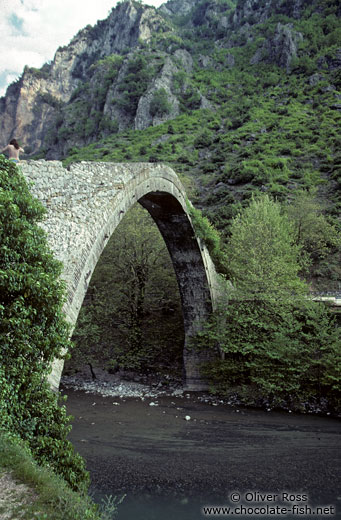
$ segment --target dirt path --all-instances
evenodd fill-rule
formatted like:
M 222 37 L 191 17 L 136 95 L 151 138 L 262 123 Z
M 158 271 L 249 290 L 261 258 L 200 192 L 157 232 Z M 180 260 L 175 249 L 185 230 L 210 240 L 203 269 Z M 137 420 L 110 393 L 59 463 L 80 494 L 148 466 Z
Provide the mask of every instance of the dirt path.
M 25 504 L 32 502 L 36 499 L 36 495 L 27 485 L 18 483 L 18 481 L 13 478 L 11 472 L 5 472 L 0 473 L 0 520 L 7 520 L 15 518 L 18 520 L 24 516 L 24 508 Z M 23 508 L 21 512 L 19 510 L 22 506 Z M 14 511 L 16 512 L 14 516 Z

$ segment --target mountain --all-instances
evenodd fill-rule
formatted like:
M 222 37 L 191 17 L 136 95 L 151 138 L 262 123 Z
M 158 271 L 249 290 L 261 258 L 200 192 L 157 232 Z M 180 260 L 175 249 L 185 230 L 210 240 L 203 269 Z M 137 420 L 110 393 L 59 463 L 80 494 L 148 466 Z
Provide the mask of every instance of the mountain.
M 88 26 L 77 34 L 67 46 L 58 49 L 52 62 L 39 69 L 26 67 L 20 79 L 9 87 L 5 97 L 0 100 L 0 128 L 3 136 L 8 139 L 15 135 L 30 151 L 36 151 L 46 144 L 47 135 L 55 126 L 59 127 L 61 114 L 67 114 L 67 107 L 83 95 L 88 83 L 91 85 L 95 106 L 93 110 L 104 110 L 103 99 L 97 100 L 96 84 L 99 89 L 102 82 L 108 87 L 114 82 L 116 69 L 120 70 L 122 63 L 112 71 L 112 62 L 101 64 L 100 60 L 113 55 L 122 56 L 121 62 L 125 61 L 123 57 L 156 34 L 165 30 L 164 20 L 157 14 L 154 8 L 144 7 L 136 2 L 123 2 L 114 9 L 106 20 L 100 22 L 94 27 Z M 63 146 L 59 146 L 57 154 L 62 152 Z M 121 76 L 125 73 L 123 69 Z
M 159 161 L 170 163 L 183 178 L 194 201 L 227 237 L 229 220 L 244 206 L 255 192 L 265 191 L 282 201 L 291 200 L 297 191 L 316 189 L 323 213 L 335 226 L 339 226 L 341 171 L 341 159 L 339 135 L 341 102 L 341 6 L 337 0 L 171 0 L 156 9 L 134 0 L 119 2 L 105 21 L 81 30 L 66 47 L 57 50 L 54 60 L 40 69 L 26 68 L 20 79 L 9 87 L 5 97 L 0 99 L 0 128 L 4 141 L 16 136 L 31 156 L 65 160 L 65 164 L 78 160 Z M 339 288 L 341 275 L 338 258 L 334 252 L 330 258 L 319 259 L 313 277 L 328 280 L 333 288 Z
M 220 70 L 224 67 L 233 67 L 245 57 L 235 55 L 237 49 L 249 55 L 250 71 L 263 64 L 274 64 L 290 72 L 293 59 L 297 58 L 299 46 L 308 45 L 301 28 L 303 14 L 310 9 L 309 23 L 313 23 L 315 17 L 321 18 L 321 2 L 315 2 L 316 9 L 309 8 L 310 3 L 303 0 L 278 1 L 253 0 L 241 1 L 235 6 L 233 0 L 171 0 L 157 10 L 133 0 L 118 3 L 106 20 L 100 22 L 94 27 L 89 26 L 79 32 L 67 46 L 58 49 L 52 62 L 39 69 L 26 67 L 20 79 L 9 87 L 5 97 L 0 100 L 0 130 L 6 141 L 16 135 L 31 153 L 43 148 L 49 158 L 64 157 L 73 146 L 80 146 L 117 131 L 133 128 L 139 130 L 174 118 L 187 109 L 214 109 L 217 104 L 214 98 L 208 99 L 203 90 L 192 84 L 196 68 Z M 340 51 L 327 61 L 325 56 L 320 57 L 320 70 L 327 62 L 327 67 L 339 67 L 341 58 Z M 321 27 L 325 32 L 330 27 Z

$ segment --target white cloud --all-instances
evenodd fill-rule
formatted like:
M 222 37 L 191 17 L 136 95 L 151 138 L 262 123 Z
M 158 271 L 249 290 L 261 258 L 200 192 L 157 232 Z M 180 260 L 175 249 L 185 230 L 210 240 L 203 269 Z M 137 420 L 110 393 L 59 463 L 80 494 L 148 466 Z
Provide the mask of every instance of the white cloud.
M 0 0 L 1 5 L 0 28 L 0 96 L 5 94 L 5 90 L 11 81 L 21 75 L 25 66 L 40 67 L 47 61 L 52 60 L 56 50 L 60 46 L 66 45 L 79 30 L 89 24 L 94 25 L 98 20 L 106 18 L 111 10 L 116 4 L 118 0 L 98 0 L 98 2 L 79 0 L 25 0 Z M 145 4 L 159 7 L 164 1 L 162 0 L 147 0 Z

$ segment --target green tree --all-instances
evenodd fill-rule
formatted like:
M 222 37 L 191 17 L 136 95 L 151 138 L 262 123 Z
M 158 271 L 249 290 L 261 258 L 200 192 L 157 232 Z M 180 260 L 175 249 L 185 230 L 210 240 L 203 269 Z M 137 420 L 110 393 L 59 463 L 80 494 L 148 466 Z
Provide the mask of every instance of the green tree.
M 156 116 L 161 117 L 170 113 L 171 108 L 171 104 L 168 100 L 168 96 L 167 92 L 163 87 L 155 92 L 151 101 L 150 106 L 150 113 L 152 117 Z
M 152 76 L 153 72 L 152 68 L 148 66 L 146 58 L 141 55 L 136 55 L 127 64 L 126 74 L 119 84 L 118 88 L 121 93 L 121 97 L 116 100 L 117 105 L 131 115 L 135 113 L 140 98 L 144 93 Z
M 294 198 L 286 204 L 286 213 L 294 226 L 295 241 L 297 245 L 301 247 L 301 264 L 307 268 L 311 266 L 311 275 L 314 276 L 317 268 L 318 270 L 322 260 L 326 258 L 331 253 L 340 257 L 341 235 L 335 225 L 329 221 L 323 213 L 324 209 L 321 203 L 317 198 L 317 193 L 315 188 L 308 191 L 300 191 L 296 192 Z
M 291 302 L 280 301 L 275 303 L 268 300 L 256 301 L 239 300 L 231 302 L 228 307 L 220 306 L 200 333 L 196 341 L 199 348 L 209 348 L 215 351 L 219 350 L 221 356 L 203 366 L 203 373 L 211 383 L 211 388 L 218 393 L 230 395 L 237 392 L 246 404 L 259 405 L 265 403 L 269 406 L 289 406 L 294 409 L 309 410 L 309 404 L 322 403 L 327 397 L 329 409 L 339 409 L 341 402 L 341 356 L 339 347 L 341 339 L 340 329 L 335 325 L 335 320 L 326 306 L 309 301 Z
M 85 357 L 86 361 L 97 364 L 99 358 L 105 363 L 123 368 L 137 370 L 155 366 L 162 367 L 162 363 L 170 368 L 174 363 L 180 367 L 182 357 L 183 339 L 183 326 L 180 300 L 175 275 L 167 249 L 156 226 L 147 212 L 137 204 L 124 218 L 110 240 L 94 272 L 83 307 L 82 307 L 73 338 L 76 343 L 73 356 L 76 363 Z
M 283 214 L 280 203 L 274 201 L 267 195 L 252 199 L 248 207 L 232 219 L 230 230 L 231 234 L 227 249 L 227 261 L 231 280 L 240 296 L 244 298 L 256 298 L 260 300 L 272 297 L 276 299 L 284 297 L 301 296 L 307 292 L 307 285 L 298 277 L 301 268 L 299 260 L 301 247 L 295 243 L 294 228 L 287 216 Z
M 210 348 L 220 353 L 220 358 L 205 364 L 203 372 L 217 391 L 225 393 L 236 391 L 249 403 L 260 404 L 266 401 L 271 406 L 287 405 L 300 408 L 304 399 L 308 402 L 328 397 L 330 406 L 339 406 L 341 389 L 340 368 L 340 330 L 335 325 L 335 320 L 325 306 L 311 302 L 307 296 L 307 286 L 298 276 L 301 267 L 299 261 L 301 248 L 296 242 L 295 228 L 281 209 L 281 205 L 265 195 L 251 200 L 250 205 L 232 220 L 231 235 L 227 249 L 227 264 L 235 288 L 226 291 L 230 298 L 228 305 L 222 303 L 199 334 L 196 341 L 199 348 Z
M 88 478 L 84 462 L 67 439 L 70 428 L 65 407 L 58 405 L 59 396 L 51 391 L 46 379 L 54 359 L 63 357 L 63 349 L 71 347 L 68 339 L 69 328 L 63 316 L 64 287 L 60 279 L 61 265 L 53 256 L 48 247 L 44 231 L 37 223 L 43 219 L 45 211 L 41 204 L 31 195 L 24 177 L 14 164 L 0 156 L 0 345 L 0 428 L 25 441 L 40 464 L 47 464 L 63 476 L 74 489 L 86 489 Z

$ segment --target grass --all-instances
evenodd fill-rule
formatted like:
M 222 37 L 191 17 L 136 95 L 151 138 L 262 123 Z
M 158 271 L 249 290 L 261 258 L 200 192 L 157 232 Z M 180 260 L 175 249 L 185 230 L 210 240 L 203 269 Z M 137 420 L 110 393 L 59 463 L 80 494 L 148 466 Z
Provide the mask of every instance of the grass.
M 63 479 L 55 474 L 50 468 L 40 466 L 35 462 L 26 446 L 20 441 L 5 433 L 0 433 L 0 474 L 9 474 L 16 483 L 26 485 L 28 489 L 24 494 L 18 493 L 18 503 L 12 506 L 10 502 L 0 506 L 0 513 L 6 513 L 11 515 L 8 519 L 39 520 L 108 520 L 114 518 L 117 508 L 117 503 L 115 499 L 107 500 L 105 509 L 95 504 L 89 496 L 72 491 Z

